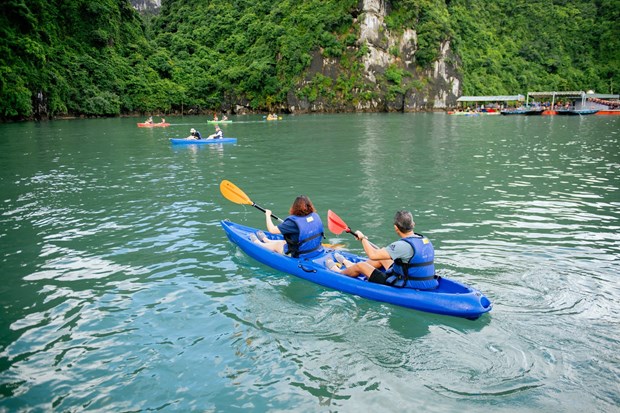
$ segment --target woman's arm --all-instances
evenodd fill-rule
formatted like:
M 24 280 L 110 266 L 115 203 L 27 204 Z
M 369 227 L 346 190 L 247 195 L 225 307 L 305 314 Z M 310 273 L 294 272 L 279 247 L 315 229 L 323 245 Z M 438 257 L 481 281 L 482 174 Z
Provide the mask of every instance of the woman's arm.
M 281 232 L 277 226 L 273 224 L 271 217 L 272 215 L 272 211 L 268 209 L 265 210 L 266 222 L 266 226 L 268 231 L 272 233 L 280 234 Z

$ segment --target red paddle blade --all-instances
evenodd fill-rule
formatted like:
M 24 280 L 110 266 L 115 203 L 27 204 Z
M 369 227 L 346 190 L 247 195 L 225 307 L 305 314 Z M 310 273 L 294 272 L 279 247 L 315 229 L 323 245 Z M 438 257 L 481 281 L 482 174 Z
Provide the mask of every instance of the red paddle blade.
M 328 227 L 330 231 L 337 235 L 341 234 L 343 232 L 351 232 L 351 230 L 343 220 L 331 210 L 328 210 Z

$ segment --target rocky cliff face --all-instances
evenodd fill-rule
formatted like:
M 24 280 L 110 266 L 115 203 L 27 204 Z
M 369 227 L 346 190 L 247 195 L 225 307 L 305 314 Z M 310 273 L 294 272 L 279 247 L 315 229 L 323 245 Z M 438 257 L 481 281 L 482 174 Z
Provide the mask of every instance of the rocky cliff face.
M 449 40 L 440 45 L 440 57 L 431 67 L 421 68 L 416 63 L 416 52 L 418 48 L 418 36 L 415 30 L 410 28 L 398 33 L 391 33 L 384 20 L 392 8 L 389 0 L 361 0 L 353 14 L 354 20 L 353 29 L 358 42 L 353 46 L 349 46 L 343 56 L 335 57 L 329 56 L 322 50 L 317 50 L 312 57 L 312 62 L 303 79 L 287 94 L 287 102 L 279 106 L 278 110 L 301 113 L 308 112 L 374 112 L 378 111 L 405 112 L 437 110 L 455 106 L 461 91 L 461 79 L 456 67 L 458 60 L 451 51 Z M 144 14 L 157 13 L 161 6 L 161 0 L 131 0 L 133 7 Z M 232 112 L 241 113 L 249 110 L 249 103 L 239 96 L 230 96 L 225 99 L 224 107 Z
M 421 69 L 416 65 L 417 33 L 412 29 L 407 29 L 398 34 L 390 33 L 384 21 L 391 5 L 388 0 L 361 0 L 354 26 L 359 27 L 358 42 L 352 53 L 359 57 L 359 50 L 367 51 L 359 59 L 363 65 L 363 84 L 350 92 L 357 97 L 349 104 L 323 96 L 310 100 L 304 96 L 303 90 L 311 85 L 317 74 L 335 81 L 348 71 L 342 66 L 342 59 L 325 58 L 319 50 L 315 53 L 311 67 L 305 78 L 288 97 L 288 110 L 292 112 L 323 111 L 399 111 L 405 112 L 444 109 L 455 105 L 461 89 L 461 81 L 455 66 L 457 60 L 451 51 L 449 41 L 444 42 L 440 49 L 440 57 L 431 68 Z M 386 76 L 388 69 L 405 75 L 395 81 L 394 77 Z
M 141 13 L 151 13 L 153 14 L 158 13 L 161 6 L 161 0 L 131 0 L 132 6 Z

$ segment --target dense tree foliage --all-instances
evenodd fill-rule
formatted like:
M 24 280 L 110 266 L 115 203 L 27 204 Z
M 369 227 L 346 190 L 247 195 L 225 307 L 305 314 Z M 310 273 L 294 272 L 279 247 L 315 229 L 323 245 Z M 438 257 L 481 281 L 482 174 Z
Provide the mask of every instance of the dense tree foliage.
M 285 101 L 287 92 L 311 62 L 311 52 L 320 46 L 326 55 L 339 56 L 344 46 L 339 38 L 352 24 L 351 12 L 358 2 L 354 0 L 340 1 L 308 0 L 301 2 L 293 0 L 247 0 L 207 2 L 190 0 L 163 1 L 160 16 L 153 21 L 153 36 L 159 47 L 170 52 L 171 69 L 161 75 L 186 88 L 186 101 L 201 107 L 215 107 L 224 100 L 247 99 L 253 108 L 270 108 L 273 103 Z
M 86 0 L 7 0 L 0 11 L 0 116 L 7 118 L 36 116 L 41 110 L 52 116 L 70 113 L 89 115 L 117 115 L 122 112 L 145 108 L 166 107 L 166 103 L 154 97 L 161 81 L 153 70 L 148 70 L 143 54 L 148 47 L 140 20 L 128 2 L 109 0 L 90 1 Z
M 297 91 L 311 101 L 321 95 L 348 101 L 373 97 L 374 89 L 364 83 L 359 57 L 368 52 L 366 46 L 358 44 L 357 0 L 217 0 L 163 0 L 159 16 L 141 18 L 127 0 L 5 0 L 0 11 L 0 119 L 14 119 L 71 114 L 108 116 L 140 112 L 220 109 L 223 104 L 241 103 L 258 110 L 268 110 L 284 103 L 294 86 L 306 84 Z M 595 90 L 602 93 L 620 90 L 620 2 L 614 0 L 394 0 L 388 2 L 387 28 L 395 34 L 409 27 L 417 32 L 415 64 L 428 69 L 438 57 L 441 43 L 451 41 L 463 77 L 463 94 L 510 94 L 536 90 Z M 338 59 L 343 73 L 335 79 L 318 74 L 306 77 L 316 50 L 327 58 Z M 392 92 L 410 73 L 394 64 L 383 74 Z
M 450 21 L 455 33 L 453 45 L 463 64 L 463 94 L 511 94 L 531 91 L 594 90 L 601 93 L 619 92 L 620 85 L 620 3 L 616 0 L 498 0 L 491 2 L 468 0 L 452 0 L 449 5 Z

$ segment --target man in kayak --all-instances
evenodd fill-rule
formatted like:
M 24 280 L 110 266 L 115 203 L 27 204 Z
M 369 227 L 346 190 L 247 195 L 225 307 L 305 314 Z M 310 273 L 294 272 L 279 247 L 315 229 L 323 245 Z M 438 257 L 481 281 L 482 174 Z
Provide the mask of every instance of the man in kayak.
M 368 237 L 360 231 L 355 232 L 356 237 L 360 240 L 369 259 L 365 262 L 353 263 L 347 260 L 341 254 L 335 254 L 335 259 L 346 267 L 342 271 L 331 258 L 326 260 L 326 266 L 334 271 L 353 277 L 357 277 L 362 274 L 366 276 L 370 282 L 389 285 L 426 290 L 437 288 L 439 279 L 435 276 L 434 261 L 434 249 L 428 238 L 414 232 L 415 223 L 412 215 L 409 211 L 401 210 L 396 213 L 394 219 L 394 229 L 400 239 L 383 248 L 378 248 L 368 241 Z M 381 271 L 381 267 L 386 268 L 385 272 Z
M 223 138 L 223 132 L 217 124 L 215 127 L 215 133 L 208 136 L 207 139 L 218 139 Z
M 190 130 L 190 134 L 186 139 L 200 140 L 201 138 L 201 134 L 196 129 L 192 128 Z
M 324 251 L 321 242 L 324 237 L 324 231 L 322 222 L 313 205 L 309 198 L 305 195 L 301 195 L 296 198 L 289 211 L 290 215 L 279 225 L 274 225 L 271 219 L 272 214 L 271 210 L 265 210 L 266 222 L 267 230 L 272 233 L 284 235 L 284 240 L 271 240 L 261 231 L 250 235 L 250 239 L 254 242 L 272 251 L 297 257 L 309 257 Z

